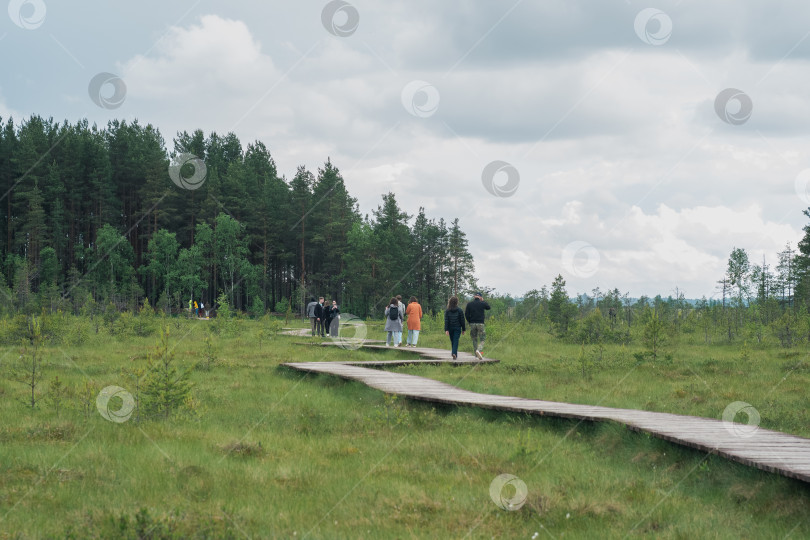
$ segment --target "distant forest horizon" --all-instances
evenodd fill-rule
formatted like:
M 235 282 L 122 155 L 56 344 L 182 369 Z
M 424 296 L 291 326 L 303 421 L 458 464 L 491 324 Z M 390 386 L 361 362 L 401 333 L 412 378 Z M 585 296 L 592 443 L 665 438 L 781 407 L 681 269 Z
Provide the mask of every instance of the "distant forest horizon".
M 301 313 L 310 297 L 324 296 L 338 301 L 343 311 L 365 317 L 378 315 L 392 295 L 417 296 L 427 312 L 442 311 L 450 295 L 468 297 L 478 289 L 502 299 L 505 307 L 532 298 L 550 297 L 550 283 L 518 295 L 499 293 L 475 280 L 475 262 L 458 218 L 428 218 L 423 207 L 411 213 L 400 207 L 394 193 L 381 194 L 379 207 L 363 217 L 337 166 L 328 158 L 315 173 L 300 165 L 291 179 L 279 174 L 271 153 L 260 140 L 243 145 L 236 135 L 182 131 L 175 136 L 171 154 L 159 130 L 151 125 L 112 119 L 103 129 L 84 120 L 72 124 L 34 115 L 18 124 L 0 119 L 0 294 L 13 309 L 32 312 L 44 309 L 79 312 L 89 302 L 103 309 L 138 309 L 146 298 L 151 306 L 171 313 L 184 309 L 190 299 L 211 304 L 224 297 L 234 309 L 259 315 L 268 311 Z M 775 266 L 753 264 L 744 248 L 732 248 L 725 274 L 718 277 L 712 297 L 686 299 L 678 287 L 653 297 L 599 288 L 566 295 L 577 304 L 609 295 L 627 302 L 675 300 L 693 305 L 701 303 L 760 302 L 773 297 L 783 305 L 810 305 L 808 225 L 796 251 L 788 243 Z

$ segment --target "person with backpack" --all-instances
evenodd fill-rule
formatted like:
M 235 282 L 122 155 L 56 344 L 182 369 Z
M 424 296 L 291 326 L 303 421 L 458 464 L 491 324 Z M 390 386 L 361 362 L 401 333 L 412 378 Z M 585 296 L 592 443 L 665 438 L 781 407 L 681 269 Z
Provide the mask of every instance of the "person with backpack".
M 406 346 L 411 347 L 416 347 L 417 345 L 419 333 L 421 329 L 421 319 L 423 315 L 421 306 L 418 302 L 416 296 L 411 296 L 406 310 L 407 320 L 408 336 Z
M 311 335 L 314 337 L 316 334 L 316 326 L 317 319 L 315 314 L 315 310 L 318 303 L 316 302 L 314 297 L 311 297 L 309 302 L 306 307 L 306 312 L 311 324 Z
M 464 312 L 458 306 L 459 301 L 456 296 L 452 296 L 449 300 L 444 315 L 445 322 L 444 326 L 446 335 L 450 336 L 451 344 L 452 359 L 457 359 L 458 347 L 460 336 L 466 332 L 466 328 Z
M 387 333 L 386 342 L 386 346 L 389 346 L 389 341 L 395 347 L 399 347 L 401 342 L 402 326 L 403 319 L 396 298 L 392 297 L 385 311 L 386 322 L 385 326 L 385 330 Z
M 483 300 L 483 296 L 481 292 L 476 292 L 472 301 L 468 303 L 465 309 L 465 315 L 467 320 L 470 324 L 470 335 L 472 339 L 475 355 L 479 360 L 483 360 L 482 349 L 483 349 L 486 336 L 485 329 L 485 310 L 490 310 L 491 308 L 487 302 Z

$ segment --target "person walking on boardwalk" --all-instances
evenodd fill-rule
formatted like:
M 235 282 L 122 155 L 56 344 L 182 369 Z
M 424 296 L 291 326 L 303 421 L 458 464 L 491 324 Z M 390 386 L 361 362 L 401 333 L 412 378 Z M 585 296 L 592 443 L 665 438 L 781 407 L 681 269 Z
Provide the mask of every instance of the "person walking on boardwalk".
M 446 335 L 450 337 L 451 345 L 452 359 L 457 359 L 459 339 L 466 331 L 465 318 L 464 312 L 458 306 L 459 301 L 456 296 L 452 296 L 449 300 L 447 308 L 444 314 L 444 327 Z
M 316 334 L 321 337 L 324 337 L 324 323 L 323 318 L 324 312 L 323 308 L 324 298 L 320 296 L 318 302 L 314 309 L 316 320 Z
M 397 303 L 400 315 L 403 321 L 405 320 L 406 311 L 406 307 L 403 302 L 401 295 L 396 295 Z M 401 333 L 400 338 L 399 345 L 402 345 L 403 333 Z
M 421 329 L 421 319 L 423 315 L 422 309 L 415 296 L 411 296 L 406 310 L 407 320 L 408 336 L 406 346 L 412 347 L 416 347 L 417 345 L 419 333 Z
M 481 292 L 476 292 L 472 301 L 468 303 L 465 309 L 465 316 L 470 325 L 470 335 L 472 339 L 475 355 L 479 360 L 483 360 L 482 349 L 483 349 L 486 335 L 485 330 L 485 310 L 490 310 L 491 308 L 487 302 L 483 300 L 483 296 Z
M 311 335 L 314 337 L 316 334 L 316 326 L 317 319 L 315 313 L 315 308 L 318 304 L 312 296 L 309 302 L 306 307 L 306 311 L 307 315 L 310 320 L 311 328 Z
M 325 301 L 323 307 L 323 316 L 324 326 L 326 333 L 326 337 L 330 337 L 331 315 L 331 305 L 329 301 Z
M 197 317 L 198 317 L 198 304 L 195 300 L 194 302 L 194 316 Z
M 335 300 L 333 300 L 330 312 L 331 319 L 330 326 L 330 333 L 333 338 L 339 336 L 339 327 L 340 311 L 338 306 Z
M 395 297 L 392 297 L 385 311 L 385 316 L 386 320 L 385 329 L 387 333 L 386 342 L 386 346 L 389 346 L 389 342 L 396 347 L 400 346 L 403 326 L 402 327 L 403 318 L 399 309 L 399 305 Z

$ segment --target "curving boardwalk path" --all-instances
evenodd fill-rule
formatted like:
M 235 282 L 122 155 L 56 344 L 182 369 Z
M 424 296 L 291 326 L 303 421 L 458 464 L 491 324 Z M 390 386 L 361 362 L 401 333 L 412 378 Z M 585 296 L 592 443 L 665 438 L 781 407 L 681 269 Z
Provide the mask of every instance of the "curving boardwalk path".
M 281 365 L 303 372 L 323 373 L 361 382 L 380 391 L 426 401 L 592 421 L 614 421 L 672 442 L 719 455 L 743 464 L 810 483 L 810 439 L 755 427 L 713 419 L 655 412 L 555 402 L 472 392 L 432 379 L 406 374 L 388 372 L 363 366 L 383 367 L 387 366 L 424 363 L 476 364 L 498 362 L 490 359 L 479 360 L 469 353 L 460 352 L 458 360 L 452 360 L 448 351 L 421 347 L 395 349 L 419 354 L 424 359 L 362 362 L 294 362 Z M 309 330 L 287 332 L 292 335 L 309 335 Z M 362 346 L 386 349 L 386 347 L 365 342 Z

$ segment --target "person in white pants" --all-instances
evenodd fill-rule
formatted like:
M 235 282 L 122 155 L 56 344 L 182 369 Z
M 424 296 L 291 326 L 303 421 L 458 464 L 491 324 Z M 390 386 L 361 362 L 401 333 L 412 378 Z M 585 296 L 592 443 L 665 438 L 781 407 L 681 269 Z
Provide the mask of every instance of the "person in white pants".
M 406 346 L 412 347 L 416 347 L 417 345 L 419 333 L 421 329 L 421 319 L 423 315 L 422 309 L 415 296 L 411 296 L 406 310 L 407 320 L 408 336 Z
M 386 342 L 386 346 L 389 346 L 389 342 L 396 347 L 400 346 L 403 325 L 402 327 L 403 318 L 396 298 L 391 298 L 390 302 L 385 311 L 385 320 L 386 318 L 385 330 L 387 333 Z

